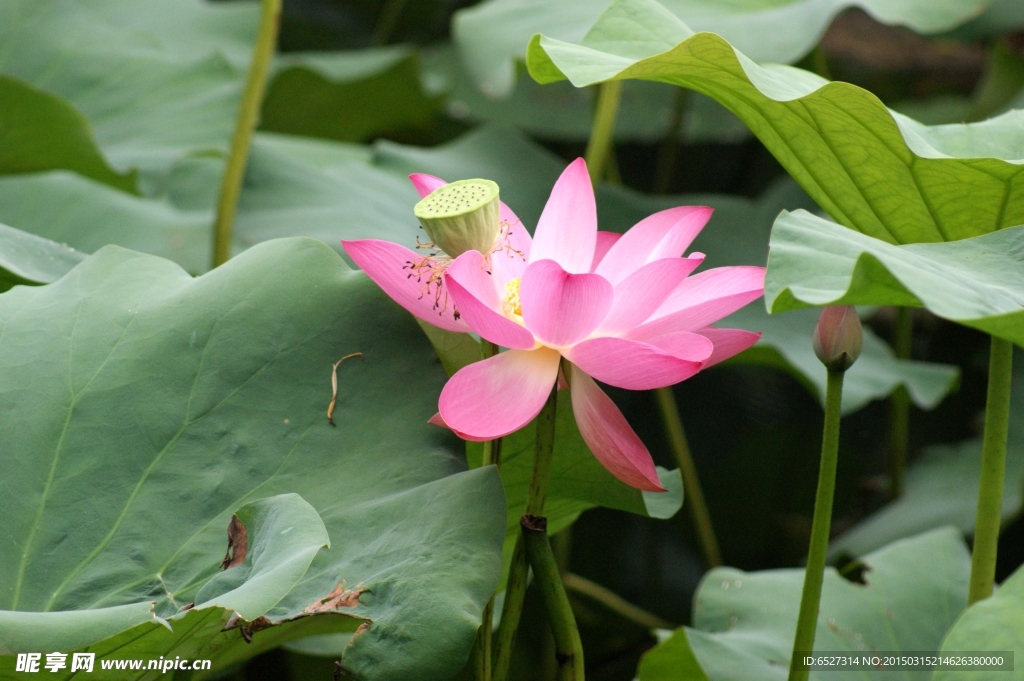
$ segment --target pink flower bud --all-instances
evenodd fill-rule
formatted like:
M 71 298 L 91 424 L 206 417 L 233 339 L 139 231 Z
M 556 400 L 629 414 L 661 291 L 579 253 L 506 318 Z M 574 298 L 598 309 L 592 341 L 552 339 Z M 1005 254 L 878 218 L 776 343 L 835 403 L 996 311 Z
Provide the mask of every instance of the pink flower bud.
M 818 359 L 831 371 L 845 372 L 859 357 L 862 343 L 862 332 L 861 323 L 854 306 L 830 306 L 823 309 L 818 321 L 813 337 L 813 348 Z

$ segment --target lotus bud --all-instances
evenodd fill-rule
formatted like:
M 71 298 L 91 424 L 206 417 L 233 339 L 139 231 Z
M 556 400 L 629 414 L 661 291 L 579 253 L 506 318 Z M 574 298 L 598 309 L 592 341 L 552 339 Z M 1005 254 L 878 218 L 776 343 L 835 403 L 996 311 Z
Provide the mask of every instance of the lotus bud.
M 844 372 L 855 362 L 861 352 L 862 340 L 862 332 L 861 323 L 854 306 L 830 306 L 823 309 L 813 335 L 813 347 L 816 355 L 829 371 Z
M 454 182 L 440 187 L 422 199 L 414 208 L 414 213 L 433 243 L 451 257 L 456 257 L 467 251 L 476 250 L 486 255 L 492 250 L 501 230 L 499 188 L 495 182 L 483 179 L 468 179 Z

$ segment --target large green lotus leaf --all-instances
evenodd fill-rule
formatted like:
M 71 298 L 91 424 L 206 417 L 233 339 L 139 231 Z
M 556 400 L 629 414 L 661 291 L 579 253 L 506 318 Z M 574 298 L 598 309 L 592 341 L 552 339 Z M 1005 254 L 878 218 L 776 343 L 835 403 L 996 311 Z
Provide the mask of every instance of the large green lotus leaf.
M 67 244 L 80 251 L 94 252 L 111 243 L 172 259 L 191 272 L 198 273 L 207 270 L 211 259 L 213 212 L 208 208 L 196 210 L 180 208 L 166 198 L 149 198 L 132 195 L 66 171 L 0 177 L 0 220 L 39 237 Z M 202 164 L 216 161 L 199 159 L 194 162 Z
M 847 83 L 831 83 L 812 73 L 775 64 L 759 66 L 716 34 L 695 33 L 654 0 L 616 0 L 578 45 L 535 35 L 528 53 L 528 65 L 534 78 L 543 83 L 569 78 L 574 85 L 582 86 L 613 79 L 640 79 L 667 82 L 701 92 L 718 100 L 743 120 L 807 192 L 834 220 L 865 234 L 894 243 L 933 242 L 967 238 L 1024 222 L 1024 160 L 1024 112 L 1014 111 L 988 121 L 968 125 L 926 126 L 889 110 L 871 93 Z
M 171 653 L 215 652 L 228 639 L 215 629 L 204 636 L 191 635 L 190 626 L 183 627 L 176 621 L 208 609 L 215 611 L 200 615 L 204 621 L 219 621 L 222 626 L 235 613 L 242 624 L 256 620 L 280 602 L 300 580 L 321 548 L 330 544 L 327 531 L 317 511 L 297 494 L 283 494 L 245 504 L 234 513 L 232 541 L 229 547 L 230 567 L 209 579 L 196 595 L 194 604 L 164 619 L 155 614 L 156 604 L 152 601 L 107 608 L 45 612 L 0 611 L 0 628 L 4 633 L 0 651 L 5 672 L 10 673 L 14 653 L 46 650 L 95 650 L 103 658 L 103 652 L 122 652 L 111 644 L 117 642 L 123 645 L 139 635 L 148 639 L 146 646 L 140 650 L 154 657 Z M 211 643 L 211 639 L 221 639 L 220 646 Z
M 990 598 L 975 603 L 963 613 L 943 640 L 940 652 L 947 653 L 974 651 L 1024 651 L 1024 568 L 1019 568 L 1001 584 Z M 992 672 L 964 671 L 952 669 L 935 670 L 932 681 L 968 681 L 983 676 L 992 676 Z M 1013 674 L 1000 673 L 997 678 L 1018 681 L 1024 680 L 1024 667 L 1017 658 L 1014 662 Z
M 275 60 L 275 74 L 268 88 L 262 108 L 260 127 L 264 130 L 356 142 L 363 142 L 384 134 L 396 135 L 427 127 L 432 123 L 439 108 L 440 100 L 426 95 L 421 84 L 418 59 L 411 47 L 395 46 L 336 53 L 286 53 Z
M 833 556 L 841 554 L 860 555 L 898 539 L 910 536 L 926 530 L 946 525 L 956 526 L 966 534 L 972 534 L 976 517 L 982 442 L 980 437 L 952 445 L 936 445 L 928 448 L 907 468 L 904 495 L 867 517 L 831 542 L 830 549 Z M 1024 384 L 1017 382 L 1012 390 L 1010 431 L 1008 438 L 1002 513 L 1003 521 L 1008 522 L 1019 515 L 1024 504 Z
M 141 190 L 151 194 L 153 184 L 160 184 L 172 162 L 190 153 L 225 153 L 231 136 L 247 66 L 246 53 L 255 34 L 259 7 L 248 3 L 210 3 L 193 0 L 101 0 L 84 3 L 73 0 L 13 0 L 0 5 L 0 41 L 6 46 L 1 70 L 67 100 L 89 120 L 98 143 L 111 164 L 123 172 L 137 166 L 142 171 Z
M 0 293 L 18 285 L 34 285 L 51 283 L 59 279 L 85 258 L 84 254 L 64 245 L 0 224 Z
M 510 125 L 541 139 L 585 141 L 590 137 L 593 120 L 595 90 L 591 88 L 575 88 L 569 82 L 541 85 L 529 78 L 518 78 L 513 93 L 506 99 L 497 100 L 487 97 L 475 85 L 451 46 L 424 49 L 421 54 L 424 81 L 446 95 L 448 115 L 458 120 Z M 665 138 L 672 123 L 678 90 L 666 84 L 640 81 L 624 83 L 615 128 L 615 140 L 651 143 Z M 738 143 L 750 137 L 748 128 L 730 112 L 712 99 L 696 93 L 688 93 L 678 138 L 690 142 Z
M 765 289 L 765 304 L 772 313 L 809 306 L 853 304 L 922 306 L 939 316 L 1024 345 L 1024 225 L 952 243 L 894 245 L 864 235 L 803 211 L 780 214 L 772 233 Z
M 375 237 L 414 245 L 417 226 L 410 209 L 419 197 L 405 178 L 373 168 L 370 151 L 367 147 L 258 132 L 254 137 L 249 163 L 236 217 L 234 248 L 236 253 L 268 239 L 289 236 L 311 236 L 340 249 L 339 239 Z M 113 190 L 71 173 L 53 172 L 0 178 L 0 223 L 5 221 L 31 233 L 89 252 L 114 244 L 172 259 L 193 274 L 208 270 L 211 256 L 213 211 L 223 165 L 221 159 L 192 157 L 173 164 L 163 194 L 144 198 Z
M 465 662 L 483 606 L 497 583 L 506 511 L 499 480 L 493 469 L 466 472 L 458 441 L 428 424 L 445 375 L 415 325 L 363 275 L 350 270 L 333 250 L 312 239 L 288 239 L 258 245 L 214 271 L 195 279 L 169 261 L 108 246 L 50 286 L 16 288 L 0 295 L 0 395 L 6 499 L 0 513 L 12 549 L 0 554 L 0 588 L 6 609 L 30 613 L 92 610 L 155 601 L 155 614 L 165 618 L 204 595 L 232 587 L 223 575 L 205 589 L 225 552 L 224 530 L 233 511 L 251 500 L 284 493 L 298 493 L 320 514 L 333 542 L 330 550 L 320 552 L 296 586 L 264 613 L 273 628 L 255 632 L 255 645 L 245 648 L 235 632 L 228 659 L 237 659 L 293 636 L 325 633 L 293 619 L 334 592 L 318 609 L 372 622 L 349 646 L 344 662 L 357 678 L 447 679 Z M 354 351 L 365 355 L 339 366 L 335 428 L 326 419 L 332 362 Z M 216 616 L 208 625 L 214 634 L 223 626 Z
M 829 567 L 824 576 L 814 649 L 820 651 L 874 652 L 879 651 L 936 651 L 947 630 L 966 606 L 971 559 L 958 530 L 944 528 L 891 544 L 862 558 L 865 568 L 863 584 L 845 579 Z M 781 569 L 748 573 L 732 568 L 715 568 L 704 577 L 694 600 L 693 627 L 684 627 L 643 657 L 639 671 L 639 681 L 675 681 L 687 679 L 718 681 L 783 680 L 787 678 L 804 574 L 803 569 Z M 813 679 L 838 681 L 852 677 L 848 670 L 812 672 Z M 855 678 L 878 680 L 890 678 L 889 672 L 861 671 Z M 908 674 L 902 678 L 927 678 L 926 674 Z
M 904 25 L 924 34 L 945 31 L 979 14 L 992 0 L 665 0 L 661 3 L 670 13 L 698 31 L 712 32 L 722 36 L 756 61 L 791 63 L 800 59 L 816 45 L 834 17 L 846 8 L 860 7 L 884 23 Z M 453 32 L 468 68 L 485 93 L 493 97 L 507 97 L 514 88 L 516 61 L 523 59 L 529 40 L 538 33 L 567 42 L 579 42 L 612 2 L 608 0 L 574 0 L 570 2 L 552 2 L 548 0 L 492 0 L 457 12 L 453 19 Z
M 72 106 L 60 98 L 37 89 L 19 79 L 0 75 L 0 137 L 5 141 L 0 150 L 0 174 L 27 173 L 56 169 L 65 169 L 127 191 L 133 191 L 136 179 L 129 174 L 119 174 L 108 166 L 93 137 L 88 121 Z
M 235 239 L 236 247 L 245 248 L 271 238 L 294 235 L 315 237 L 340 249 L 340 239 L 377 238 L 401 243 L 414 248 L 418 225 L 410 209 L 420 199 L 407 178 L 373 167 L 367 148 L 298 137 L 261 134 L 254 140 L 246 180 L 240 200 Z

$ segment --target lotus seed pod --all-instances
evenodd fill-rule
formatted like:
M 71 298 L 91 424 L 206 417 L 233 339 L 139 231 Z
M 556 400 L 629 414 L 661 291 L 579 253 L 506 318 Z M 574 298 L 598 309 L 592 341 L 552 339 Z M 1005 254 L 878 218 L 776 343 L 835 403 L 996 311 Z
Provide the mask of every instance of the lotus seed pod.
M 813 337 L 813 349 L 820 361 L 831 371 L 844 372 L 855 362 L 861 352 L 862 338 L 862 329 L 860 319 L 854 306 L 830 306 L 823 309 L 818 321 Z
M 414 208 L 415 215 L 434 244 L 454 258 L 469 250 L 476 250 L 486 255 L 491 251 L 500 233 L 500 206 L 498 185 L 493 181 L 482 179 L 468 179 L 454 182 L 440 187 L 422 199 Z

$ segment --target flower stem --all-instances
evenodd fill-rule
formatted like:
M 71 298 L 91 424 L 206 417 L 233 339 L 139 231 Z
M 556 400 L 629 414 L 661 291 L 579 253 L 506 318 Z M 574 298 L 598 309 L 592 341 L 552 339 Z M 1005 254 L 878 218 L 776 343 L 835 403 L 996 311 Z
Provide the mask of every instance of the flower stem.
M 679 144 L 679 137 L 690 94 L 685 88 L 677 87 L 674 93 L 673 108 L 668 129 L 660 147 L 656 163 L 655 176 L 653 190 L 654 194 L 666 194 L 670 189 L 676 162 Z
M 406 4 L 407 0 L 385 0 L 384 5 L 379 14 L 372 38 L 372 45 L 378 46 L 387 44 L 391 37 Z
M 494 681 L 503 681 L 507 678 L 512 650 L 517 632 L 527 585 L 527 556 L 521 533 L 517 538 L 513 551 L 503 609 L 496 637 L 492 672 Z M 547 493 L 555 435 L 557 398 L 557 388 L 556 384 L 536 420 L 536 432 L 534 465 L 524 513 L 528 515 L 540 515 L 543 511 Z
M 890 423 L 889 452 L 890 484 L 890 498 L 895 499 L 903 494 L 904 478 L 908 452 L 910 397 L 905 387 L 899 385 L 889 400 Z M 913 324 L 912 310 L 905 307 L 899 307 L 897 313 L 894 349 L 896 357 L 900 359 L 909 359 L 911 355 Z
M 492 663 L 494 595 L 493 594 L 483 610 L 481 624 L 474 645 L 472 656 L 474 663 L 474 681 L 491 681 L 492 675 Z M 481 466 L 499 465 L 500 461 L 502 439 L 483 441 Z M 496 355 L 499 351 L 498 346 L 484 339 L 480 339 L 482 359 L 487 359 Z
M 213 268 L 227 261 L 230 257 L 234 221 L 252 139 L 262 102 L 271 61 L 276 47 L 282 0 L 262 0 L 261 18 L 246 83 L 219 195 L 214 230 L 213 255 Z
M 812 652 L 815 637 L 825 563 L 829 539 L 837 467 L 843 378 L 843 371 L 828 370 L 821 457 L 809 551 L 788 681 L 807 681 L 809 674 L 808 669 L 797 664 L 797 659 Z
M 592 182 L 596 185 L 604 178 L 613 145 L 615 124 L 621 96 L 621 81 L 608 81 L 599 85 L 597 99 L 590 136 L 585 153 L 585 158 Z
M 547 522 L 545 517 L 527 514 L 521 519 L 523 541 L 528 559 L 533 571 L 536 583 L 546 610 L 555 643 L 555 655 L 558 665 L 557 680 L 562 681 L 584 681 L 584 664 L 582 644 L 575 620 L 547 534 Z
M 969 594 L 969 604 L 989 597 L 993 591 L 1002 506 L 1011 388 L 1013 343 L 992 336 L 991 342 L 988 384 L 976 520 L 975 526 Z
M 572 573 L 567 573 L 562 576 L 566 589 L 583 595 L 599 603 L 613 613 L 646 629 L 674 629 L 675 625 L 662 618 L 639 607 L 627 601 L 609 589 L 588 579 Z
M 654 390 L 668 440 L 681 470 L 684 484 L 684 501 L 689 507 L 704 560 L 708 568 L 720 566 L 722 562 L 720 550 L 694 462 L 692 458 L 675 398 L 670 386 Z

